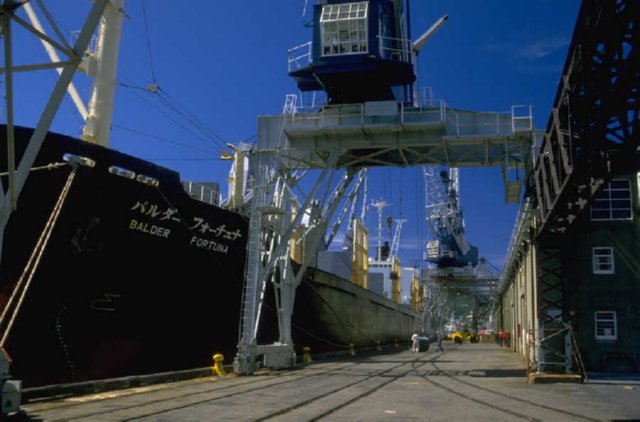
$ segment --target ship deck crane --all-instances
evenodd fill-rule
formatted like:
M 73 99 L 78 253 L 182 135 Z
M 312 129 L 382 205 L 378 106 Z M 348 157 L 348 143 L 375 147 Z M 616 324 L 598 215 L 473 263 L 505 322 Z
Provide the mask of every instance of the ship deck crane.
M 400 237 L 402 229 L 403 223 L 407 221 L 406 219 L 397 219 L 396 222 L 397 223 L 392 242 L 390 250 L 390 255 L 393 256 L 398 256 Z
M 396 220 L 396 227 L 392 241 L 391 248 L 386 241 L 382 244 L 382 235 L 383 209 L 392 204 L 380 199 L 371 203 L 370 206 L 377 208 L 378 212 L 378 234 L 376 254 L 375 259 L 370 259 L 369 264 L 370 273 L 377 273 L 382 274 L 383 290 L 389 289 L 391 299 L 396 303 L 400 303 L 401 284 L 400 279 L 400 262 L 397 256 L 402 225 L 406 220 L 402 219 Z M 390 231 L 394 222 L 393 218 L 389 216 L 386 220 Z

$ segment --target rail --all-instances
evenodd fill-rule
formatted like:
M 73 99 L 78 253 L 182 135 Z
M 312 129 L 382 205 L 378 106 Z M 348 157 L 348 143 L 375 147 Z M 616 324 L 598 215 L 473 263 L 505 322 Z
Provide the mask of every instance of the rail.
M 330 127 L 392 125 L 399 125 L 407 127 L 414 125 L 440 125 L 444 128 L 446 135 L 459 137 L 468 136 L 509 136 L 519 132 L 527 132 L 533 130 L 533 118 L 530 106 L 513 106 L 509 112 L 478 112 L 461 110 L 448 107 L 445 101 L 429 99 L 428 106 L 419 101 L 417 105 L 409 105 L 393 101 L 373 102 L 316 106 L 300 106 L 295 108 L 291 114 L 291 129 L 316 130 Z
M 378 37 L 379 54 L 381 59 L 410 63 L 414 63 L 413 45 L 412 40 L 407 39 L 379 36 Z
M 183 188 L 191 198 L 213 205 L 218 206 L 220 205 L 220 190 L 217 183 L 199 183 L 187 181 L 182 181 Z
M 287 54 L 288 56 L 288 71 L 291 72 L 295 70 L 309 66 L 312 62 L 312 43 L 310 40 L 309 42 L 296 46 L 288 50 Z
M 380 58 L 384 60 L 399 61 L 412 64 L 416 58 L 413 52 L 413 42 L 409 39 L 396 38 L 390 37 L 378 36 L 378 53 Z M 291 72 L 311 65 L 313 61 L 313 43 L 310 41 L 291 48 L 287 51 L 288 63 L 288 71 Z M 369 53 L 368 49 L 364 48 L 368 51 L 364 51 L 360 48 L 357 50 L 336 54 L 330 54 L 330 56 L 337 57 L 342 56 L 359 54 L 364 55 Z

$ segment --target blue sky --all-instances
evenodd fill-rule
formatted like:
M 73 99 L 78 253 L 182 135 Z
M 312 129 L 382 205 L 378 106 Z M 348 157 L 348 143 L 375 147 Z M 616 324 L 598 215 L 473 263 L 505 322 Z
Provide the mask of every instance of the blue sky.
M 111 147 L 179 171 L 185 180 L 226 182 L 230 162 L 218 160 L 222 143 L 256 139 L 258 116 L 280 114 L 286 94 L 296 93 L 296 86 L 287 73 L 287 49 L 311 40 L 311 30 L 303 25 L 303 0 L 192 0 L 185 2 L 170 0 L 126 0 L 119 77 L 120 86 L 116 95 Z M 475 0 L 411 0 L 412 36 L 414 40 L 444 14 L 448 14 L 448 21 L 423 49 L 418 60 L 418 85 L 431 87 L 435 98 L 443 99 L 452 107 L 481 111 L 507 111 L 515 104 L 533 104 L 536 128 L 545 129 L 580 5 L 579 0 Z M 500 168 L 461 169 L 460 188 L 468 239 L 491 264 L 501 268 L 519 205 L 505 204 Z M 421 169 L 378 169 L 370 173 L 369 200 L 383 198 L 392 204 L 384 214 L 406 219 L 399 254 L 403 264 L 410 266 L 419 262 L 422 244 L 427 240 Z M 18 76 L 16 121 L 20 124 L 33 125 L 40 109 L 36 99 L 54 79 L 52 72 L 40 72 L 36 83 Z M 78 30 L 86 9 L 66 1 L 51 5 L 51 10 L 66 31 Z M 76 136 L 81 133 L 82 122 L 69 100 L 65 100 L 52 130 Z M 177 110 L 207 128 L 208 138 L 173 122 Z M 17 62 L 32 62 L 25 38 L 17 37 L 15 42 L 19 47 Z M 143 91 L 149 83 L 156 83 L 164 94 L 160 97 Z M 367 219 L 375 243 L 376 213 L 371 211 Z M 81 77 L 76 81 L 85 98 L 88 91 L 86 80 Z M 35 44 L 34 49 L 42 56 L 42 48 Z

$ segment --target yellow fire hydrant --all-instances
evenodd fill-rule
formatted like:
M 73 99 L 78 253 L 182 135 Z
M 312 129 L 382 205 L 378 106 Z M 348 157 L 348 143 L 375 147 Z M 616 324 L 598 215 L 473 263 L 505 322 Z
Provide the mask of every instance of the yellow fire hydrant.
M 224 369 L 222 364 L 224 359 L 223 355 L 219 353 L 213 355 L 214 365 L 213 367 L 213 371 L 219 376 L 226 376 L 226 373 Z

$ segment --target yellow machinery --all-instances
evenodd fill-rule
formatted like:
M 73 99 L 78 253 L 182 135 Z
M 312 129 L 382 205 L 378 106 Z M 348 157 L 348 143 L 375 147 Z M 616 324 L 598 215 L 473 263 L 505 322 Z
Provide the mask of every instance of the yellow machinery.
M 458 344 L 468 341 L 471 343 L 477 343 L 479 339 L 478 335 L 476 333 L 468 331 L 464 332 L 457 331 L 457 330 L 448 335 L 450 341 L 451 340 Z

